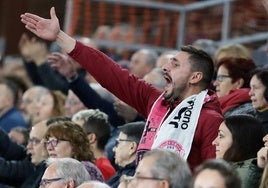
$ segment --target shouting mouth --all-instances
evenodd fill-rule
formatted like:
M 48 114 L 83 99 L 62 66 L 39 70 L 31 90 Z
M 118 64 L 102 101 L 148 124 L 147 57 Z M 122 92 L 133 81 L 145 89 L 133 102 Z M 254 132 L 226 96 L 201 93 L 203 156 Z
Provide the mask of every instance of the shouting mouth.
M 166 88 L 167 88 L 171 85 L 172 81 L 172 78 L 170 77 L 171 76 L 166 73 L 164 73 L 164 76 L 163 74 L 165 81 L 166 79 Z

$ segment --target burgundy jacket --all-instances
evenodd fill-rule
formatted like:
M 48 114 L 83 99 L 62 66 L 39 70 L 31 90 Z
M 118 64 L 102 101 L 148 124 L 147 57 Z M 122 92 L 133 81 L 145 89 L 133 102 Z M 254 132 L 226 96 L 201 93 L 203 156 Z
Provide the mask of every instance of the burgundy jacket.
M 83 67 L 104 87 L 120 99 L 136 109 L 141 114 L 145 117 L 149 115 L 152 105 L 161 94 L 161 92 L 144 81 L 129 73 L 128 70 L 123 69 L 111 59 L 100 51 L 85 46 L 78 41 L 73 51 L 68 54 Z M 209 91 L 210 101 L 204 104 L 202 108 L 195 134 L 191 150 L 188 158 L 188 162 L 191 168 L 192 169 L 203 162 L 205 160 L 211 158 L 215 158 L 215 148 L 212 144 L 212 141 L 217 137 L 219 125 L 223 120 L 219 102 L 217 96 L 213 91 Z

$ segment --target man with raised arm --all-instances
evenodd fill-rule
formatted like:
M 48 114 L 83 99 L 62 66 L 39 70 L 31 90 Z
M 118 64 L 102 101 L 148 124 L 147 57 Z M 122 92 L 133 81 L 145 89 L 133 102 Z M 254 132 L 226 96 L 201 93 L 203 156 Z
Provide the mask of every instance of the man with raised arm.
M 43 39 L 54 41 L 89 72 L 99 83 L 123 101 L 135 108 L 141 114 L 148 119 L 138 149 L 138 160 L 142 159 L 143 153 L 153 148 L 166 148 L 175 151 L 188 161 L 192 169 L 206 159 L 215 157 L 215 149 L 211 143 L 216 138 L 219 126 L 222 121 L 222 116 L 218 100 L 214 92 L 207 89 L 212 79 L 214 69 L 212 59 L 204 52 L 189 46 L 182 47 L 180 51 L 163 66 L 164 78 L 168 81 L 163 93 L 145 82 L 132 75 L 126 70 L 123 69 L 111 59 L 99 51 L 86 46 L 69 36 L 60 29 L 59 22 L 53 6 L 50 11 L 51 19 L 45 19 L 36 15 L 28 13 L 21 15 L 21 20 L 27 29 Z

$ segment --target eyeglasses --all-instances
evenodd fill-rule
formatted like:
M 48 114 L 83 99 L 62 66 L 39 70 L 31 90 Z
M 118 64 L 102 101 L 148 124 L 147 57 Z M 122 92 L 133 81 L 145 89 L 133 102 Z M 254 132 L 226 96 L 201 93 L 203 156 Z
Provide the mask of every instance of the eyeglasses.
M 133 140 L 127 139 L 116 139 L 115 142 L 115 146 L 118 146 L 120 142 L 124 142 L 122 141 L 129 142 L 133 142 Z
M 225 78 L 232 78 L 228 75 L 223 75 L 219 74 L 221 75 L 217 75 L 216 79 L 218 82 L 222 82 Z
M 124 181 L 128 183 L 131 183 L 129 182 L 133 181 L 148 180 L 159 181 L 167 180 L 163 178 L 151 177 L 137 176 L 136 175 L 134 176 L 125 176 L 121 179 Z
M 42 179 L 39 185 L 39 188 L 45 188 L 46 186 L 47 185 L 53 182 L 58 181 L 64 179 L 62 178 L 53 178 L 51 179 Z
M 45 147 L 48 147 L 49 144 L 51 144 L 51 146 L 56 147 L 60 141 L 67 141 L 69 140 L 59 139 L 51 139 L 49 140 L 44 142 Z
M 28 140 L 28 144 L 36 145 L 40 143 L 42 141 L 40 139 L 33 137 L 34 138 L 29 138 Z
M 162 178 L 150 177 L 136 176 L 135 177 L 134 175 L 133 180 L 137 179 L 135 180 L 150 180 L 161 181 L 166 180 Z

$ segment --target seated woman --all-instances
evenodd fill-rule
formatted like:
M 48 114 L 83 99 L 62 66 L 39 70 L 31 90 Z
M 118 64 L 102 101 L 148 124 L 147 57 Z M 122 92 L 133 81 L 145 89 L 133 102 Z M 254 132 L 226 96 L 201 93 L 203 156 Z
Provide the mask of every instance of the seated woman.
M 229 57 L 249 58 L 252 58 L 251 54 L 248 48 L 245 46 L 241 44 L 237 43 L 230 43 L 232 44 L 227 44 L 219 46 L 219 47 L 216 51 L 214 56 L 214 60 L 216 64 L 214 65 L 217 67 L 219 61 L 224 58 Z
M 236 171 L 234 171 L 232 166 L 225 161 L 220 159 L 212 159 L 207 161 L 206 161 L 197 167 L 194 172 L 192 182 L 192 188 L 205 188 L 209 187 L 222 188 L 240 188 L 242 187 L 241 180 Z
M 68 122 L 60 122 L 50 125 L 45 135 L 45 145 L 49 155 L 49 157 L 54 158 L 65 158 L 67 157 L 76 159 L 80 161 L 84 164 L 90 175 L 93 180 L 104 181 L 103 176 L 99 169 L 95 165 L 95 159 L 94 155 L 89 146 L 89 141 L 86 134 L 80 126 L 70 121 Z
M 243 187 L 247 188 L 249 187 L 251 188 L 258 187 L 260 178 L 262 174 L 262 170 L 257 167 L 256 160 L 258 150 L 262 147 L 263 143 L 262 139 L 264 135 L 263 127 L 259 121 L 253 117 L 248 115 L 234 115 L 226 118 L 222 123 L 219 128 L 218 136 L 212 143 L 216 148 L 216 159 L 223 159 L 232 164 L 240 176 L 242 181 Z
M 248 92 L 249 94 L 250 87 L 249 89 L 250 76 L 249 72 L 255 68 L 256 66 L 252 59 L 237 58 L 229 57 L 228 58 L 224 58 L 220 60 L 218 64 L 217 75 L 215 82 L 213 83 L 216 89 L 216 93 L 219 98 L 220 103 L 222 111 L 225 117 L 232 115 L 241 114 L 253 114 L 256 112 L 252 106 L 250 98 Z
M 64 114 L 64 105 L 66 97 L 63 93 L 59 91 L 49 90 L 44 94 L 42 95 L 36 105 L 36 110 L 34 114 L 33 115 L 33 123 L 35 124 L 47 119 L 59 116 L 63 116 Z
M 268 133 L 268 69 L 257 69 L 252 72 L 252 77 L 250 81 L 250 88 L 251 88 L 249 93 L 252 103 L 253 108 L 257 110 L 256 111 L 255 117 L 259 120 L 260 120 L 263 126 L 266 133 L 267 135 Z

